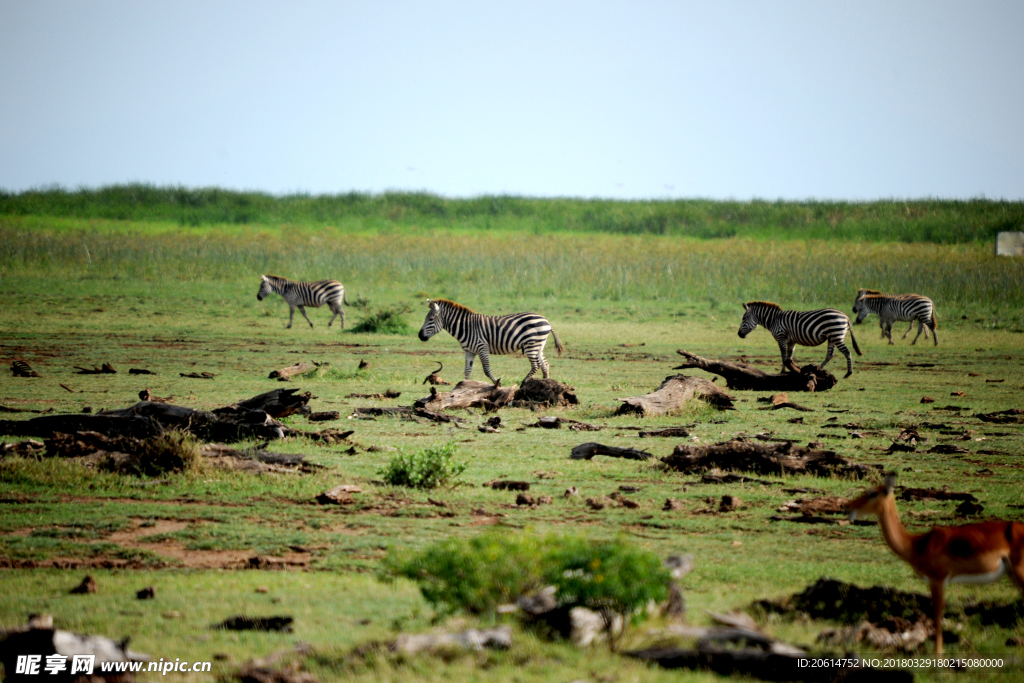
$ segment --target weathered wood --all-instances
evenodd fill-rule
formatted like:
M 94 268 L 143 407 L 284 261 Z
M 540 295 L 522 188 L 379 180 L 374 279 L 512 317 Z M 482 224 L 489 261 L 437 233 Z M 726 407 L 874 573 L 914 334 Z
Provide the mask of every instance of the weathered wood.
M 682 350 L 677 350 L 677 354 L 686 358 L 687 362 L 673 369 L 700 369 L 725 378 L 727 388 L 739 390 L 770 391 L 776 392 L 787 391 L 825 391 L 835 386 L 838 382 L 832 374 L 813 365 L 807 365 L 800 369 L 800 373 L 769 374 L 747 365 L 712 359 L 707 359 Z
M 443 369 L 443 363 L 439 361 L 433 361 L 439 364 L 439 368 L 431 373 L 423 380 L 422 384 L 430 383 L 432 385 L 451 385 L 451 382 L 445 380 L 440 377 L 440 373 Z
M 305 374 L 316 369 L 316 366 L 309 363 L 301 362 L 269 372 L 269 379 L 277 379 L 280 381 L 288 381 L 292 377 Z
M 639 431 L 639 437 L 643 438 L 650 437 L 678 437 L 685 438 L 690 436 L 688 429 L 684 426 L 675 426 L 649 430 L 645 430 Z
M 677 446 L 672 454 L 661 459 L 671 469 L 686 472 L 696 472 L 714 468 L 755 472 L 761 474 L 811 474 L 824 477 L 837 476 L 853 476 L 862 479 L 872 468 L 854 463 L 832 451 L 818 450 L 797 446 L 790 442 L 770 443 L 733 440 L 726 442 L 704 446 L 684 444 Z
M 570 459 L 591 459 L 596 455 L 607 455 L 613 457 L 618 457 L 636 460 L 647 460 L 653 457 L 653 455 L 645 451 L 629 448 L 622 448 L 610 446 L 593 442 L 587 442 L 579 445 L 573 448 L 570 454 Z
M 694 399 L 700 399 L 720 409 L 732 409 L 733 397 L 705 378 L 689 377 L 682 375 L 674 375 L 666 378 L 654 393 L 643 396 L 615 399 L 624 403 L 616 410 L 616 415 L 631 414 L 647 417 L 668 414 L 682 409 L 687 401 Z
M 163 431 L 161 424 L 152 418 L 137 415 L 125 416 L 118 416 L 102 414 L 58 414 L 37 417 L 27 420 L 0 420 L 0 434 L 30 436 L 47 438 L 58 432 L 67 433 L 91 431 L 113 436 L 127 436 L 142 438 L 154 436 Z
M 238 411 L 262 411 L 274 418 L 278 418 L 296 414 L 304 414 L 309 412 L 308 403 L 313 397 L 310 392 L 298 393 L 302 390 L 295 388 L 283 388 L 266 392 L 223 408 L 214 409 L 213 413 L 219 415 L 227 414 Z
M 353 415 L 358 416 L 374 417 L 379 416 L 396 416 L 410 418 L 418 417 L 437 422 L 450 423 L 461 423 L 466 421 L 461 418 L 438 413 L 423 407 L 358 407 L 353 410 Z
M 91 369 L 84 368 L 77 366 L 72 366 L 80 372 L 75 374 L 116 374 L 116 370 L 110 363 L 103 363 L 102 366 L 98 367 L 94 365 Z
M 418 634 L 400 634 L 392 645 L 394 651 L 409 654 L 438 649 L 449 649 L 458 648 L 476 650 L 480 650 L 484 647 L 496 649 L 507 649 L 511 647 L 512 635 L 512 628 L 508 624 L 483 630 L 470 629 L 460 633 Z
M 499 386 L 489 383 L 472 380 L 463 380 L 456 385 L 451 392 L 439 392 L 432 386 L 430 396 L 414 401 L 414 407 L 422 408 L 435 413 L 442 410 L 462 408 L 483 407 L 488 410 L 494 410 L 502 407 L 511 401 L 516 394 L 517 384 L 506 387 Z

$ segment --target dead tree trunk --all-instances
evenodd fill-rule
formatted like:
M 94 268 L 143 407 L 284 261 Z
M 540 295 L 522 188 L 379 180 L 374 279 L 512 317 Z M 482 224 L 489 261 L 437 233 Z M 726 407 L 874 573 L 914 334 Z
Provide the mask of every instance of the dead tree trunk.
M 647 417 L 667 414 L 681 409 L 688 400 L 699 398 L 720 409 L 732 409 L 733 398 L 723 390 L 704 378 L 676 375 L 667 377 L 655 392 L 644 396 L 615 399 L 624 403 L 616 410 L 616 415 L 631 414 Z
M 833 452 L 796 446 L 789 442 L 752 442 L 734 440 L 707 446 L 677 445 L 672 454 L 661 459 L 669 468 L 683 472 L 697 472 L 714 468 L 780 475 L 787 474 L 809 474 L 826 477 L 837 476 L 850 476 L 861 478 L 871 470 L 868 466 L 856 464 Z
M 631 448 L 624 448 L 609 446 L 594 442 L 587 442 L 579 445 L 573 448 L 570 454 L 570 459 L 585 459 L 590 460 L 596 455 L 607 455 L 613 457 L 618 457 L 637 460 L 647 460 L 653 457 L 651 453 Z
M 280 381 L 288 381 L 292 377 L 298 375 L 302 375 L 315 369 L 317 367 L 308 363 L 301 362 L 293 365 L 269 372 L 269 379 L 277 379 Z
M 488 410 L 492 410 L 502 407 L 511 401 L 515 395 L 519 386 L 513 385 L 506 387 L 496 386 L 489 383 L 472 380 L 463 380 L 456 385 L 451 392 L 439 392 L 432 386 L 430 396 L 415 401 L 414 407 L 436 412 L 447 409 L 460 408 L 483 407 Z
M 825 391 L 836 385 L 837 381 L 832 374 L 813 365 L 804 366 L 799 373 L 769 374 L 750 366 L 712 359 L 707 359 L 682 350 L 677 350 L 678 354 L 684 356 L 687 362 L 673 369 L 686 369 L 697 368 L 726 378 L 726 387 L 731 389 L 778 392 L 791 391 Z

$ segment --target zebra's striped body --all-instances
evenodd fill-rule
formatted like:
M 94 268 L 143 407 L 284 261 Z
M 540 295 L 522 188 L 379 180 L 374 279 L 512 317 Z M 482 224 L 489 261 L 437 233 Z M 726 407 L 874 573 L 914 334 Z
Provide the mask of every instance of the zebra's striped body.
M 782 357 L 783 370 L 799 371 L 792 359 L 794 345 L 815 346 L 828 342 L 826 357 L 818 369 L 823 369 L 831 359 L 836 347 L 843 353 L 847 361 L 847 378 L 852 374 L 852 357 L 844 342 L 848 329 L 854 349 L 858 355 L 862 355 L 854 337 L 849 318 L 843 313 L 835 309 L 824 309 L 812 311 L 783 311 L 778 304 L 767 302 L 750 302 L 743 304 L 745 311 L 738 334 L 743 339 L 759 325 L 764 326 L 777 341 Z
M 910 321 L 910 326 L 901 338 L 905 339 L 913 328 L 915 320 L 918 324 L 918 332 L 911 344 L 915 344 L 922 333 L 928 338 L 927 326 L 931 331 L 934 344 L 937 345 L 937 321 L 932 300 L 927 297 L 914 294 L 892 295 L 885 295 L 873 290 L 862 290 L 859 292 L 852 311 L 857 314 L 856 323 L 860 323 L 872 313 L 878 314 L 883 338 L 888 338 L 889 345 L 893 345 L 892 334 L 893 323 L 899 321 Z
M 276 293 L 282 296 L 290 307 L 288 330 L 292 327 L 294 312 L 297 307 L 312 329 L 313 325 L 306 313 L 305 307 L 319 307 L 326 304 L 334 314 L 328 324 L 329 328 L 335 319 L 340 316 L 342 330 L 345 325 L 345 313 L 341 306 L 342 303 L 348 305 L 344 287 L 339 281 L 327 280 L 315 282 L 300 282 L 274 275 L 261 275 L 262 281 L 256 299 L 262 300 L 271 293 Z
M 553 336 L 559 356 L 564 349 L 557 335 L 545 317 L 531 313 L 519 313 L 500 316 L 490 316 L 479 314 L 458 303 L 443 299 L 429 302 L 429 310 L 419 334 L 420 340 L 425 341 L 442 330 L 449 332 L 460 344 L 465 354 L 465 378 L 470 379 L 474 357 L 479 356 L 486 376 L 497 385 L 501 380 L 493 377 L 490 367 L 490 354 L 507 354 L 522 351 L 530 361 L 531 369 L 522 382 L 532 377 L 539 368 L 545 378 L 549 378 L 549 365 L 542 353 L 549 333 Z

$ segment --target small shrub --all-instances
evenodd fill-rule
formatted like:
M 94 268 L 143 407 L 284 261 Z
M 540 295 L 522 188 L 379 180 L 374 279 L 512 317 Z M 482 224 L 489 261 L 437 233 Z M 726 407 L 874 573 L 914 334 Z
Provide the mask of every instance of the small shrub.
M 103 469 L 124 474 L 153 477 L 173 473 L 179 473 L 198 469 L 201 457 L 198 452 L 194 437 L 185 431 L 172 430 L 146 440 L 130 452 L 121 457 L 113 456 L 103 464 Z
M 539 535 L 532 532 L 487 532 L 469 540 L 449 539 L 432 546 L 415 556 L 396 561 L 390 559 L 386 566 L 391 575 L 406 577 L 417 582 L 424 597 L 443 613 L 461 609 L 474 614 L 492 613 L 496 607 L 547 585 L 555 586 L 559 601 L 564 607 L 583 606 L 634 615 L 638 620 L 646 614 L 642 608 L 651 600 L 662 601 L 667 598 L 670 575 L 656 555 L 623 541 L 597 541 L 574 535 Z
M 401 453 L 393 457 L 385 468 L 379 471 L 384 481 L 389 485 L 426 489 L 431 489 L 451 484 L 466 470 L 466 464 L 454 462 L 454 457 L 458 447 L 454 441 L 443 444 L 432 446 L 415 453 Z
M 403 317 L 411 311 L 411 307 L 407 304 L 398 304 L 393 306 L 378 309 L 375 313 L 369 315 L 352 328 L 352 332 L 359 333 L 394 334 L 408 335 L 412 333 L 413 329 Z

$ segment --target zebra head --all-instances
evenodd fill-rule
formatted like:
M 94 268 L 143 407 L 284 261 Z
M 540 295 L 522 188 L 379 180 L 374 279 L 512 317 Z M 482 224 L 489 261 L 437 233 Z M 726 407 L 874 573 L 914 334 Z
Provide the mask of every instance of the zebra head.
M 853 309 L 853 314 L 859 314 L 864 308 L 862 302 L 865 297 L 869 295 L 880 295 L 881 291 L 870 289 L 862 288 L 858 290 Z M 863 317 L 858 317 L 856 323 L 861 323 L 864 317 L 865 317 L 871 312 L 869 311 L 863 313 Z
M 438 333 L 443 329 L 440 317 L 440 306 L 436 303 L 428 301 L 428 312 L 418 335 L 420 340 L 425 342 Z
M 265 275 L 261 275 L 262 280 L 261 285 L 258 291 L 257 295 L 257 299 L 261 301 L 273 291 L 271 285 L 269 278 Z
M 741 338 L 745 338 L 749 333 L 755 329 L 760 322 L 756 309 L 751 307 L 746 302 L 743 305 L 745 312 L 742 319 L 741 325 L 738 331 L 738 336 Z
M 855 320 L 855 324 L 860 324 L 871 312 L 865 304 L 863 297 L 856 299 L 853 309 L 853 313 L 857 315 Z

